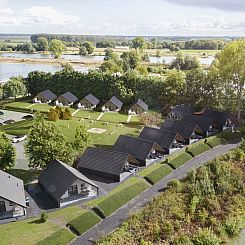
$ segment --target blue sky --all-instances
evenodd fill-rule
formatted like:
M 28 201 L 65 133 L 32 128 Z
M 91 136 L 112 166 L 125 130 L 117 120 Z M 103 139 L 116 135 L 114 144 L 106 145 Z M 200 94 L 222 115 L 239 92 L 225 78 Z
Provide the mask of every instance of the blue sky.
M 218 36 L 223 35 L 238 36 L 245 35 L 245 0 L 68 0 L 0 0 L 0 33 L 38 33 L 42 32 L 49 33 L 88 34 L 136 35 L 207 35 Z

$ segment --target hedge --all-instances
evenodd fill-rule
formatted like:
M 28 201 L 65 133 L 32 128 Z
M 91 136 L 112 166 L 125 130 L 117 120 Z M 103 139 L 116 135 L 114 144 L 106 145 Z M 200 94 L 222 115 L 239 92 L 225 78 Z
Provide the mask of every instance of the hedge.
M 33 110 L 30 108 L 22 108 L 7 106 L 7 105 L 2 108 L 2 109 L 6 110 L 19 112 L 28 113 L 33 113 Z
M 177 155 L 172 158 L 169 158 L 168 161 L 169 165 L 174 167 L 175 169 L 181 166 L 186 163 L 193 158 L 192 155 L 191 155 L 187 152 L 183 152 Z
M 106 217 L 113 213 L 114 212 L 119 208 L 125 204 L 145 190 L 148 186 L 146 182 L 141 181 L 141 182 L 136 183 L 115 193 L 114 194 L 109 196 L 97 205 L 97 207 L 94 207 L 95 210 L 98 209 L 98 213 L 101 213 L 102 210 L 104 217 Z
M 92 227 L 101 221 L 101 220 L 94 212 L 90 211 L 87 212 L 82 214 L 78 217 L 79 218 L 74 219 L 67 224 L 67 228 L 68 227 L 74 232 L 78 235 L 82 235 L 83 233 L 87 231 Z
M 186 151 L 194 157 L 199 155 L 209 150 L 210 150 L 210 146 L 209 146 L 205 143 L 203 142 L 205 141 L 201 141 L 201 142 L 194 144 L 188 147 L 187 147 Z
M 216 146 L 224 144 L 227 142 L 226 139 L 221 136 L 223 135 L 218 134 L 220 135 L 213 136 L 206 139 L 205 142 L 207 144 L 212 148 L 216 147 Z
M 72 241 L 75 237 L 76 236 L 65 228 L 63 228 L 46 238 L 38 242 L 37 245 L 45 245 L 49 244 L 56 245 L 65 245 Z
M 228 141 L 239 138 L 243 136 L 243 133 L 241 132 L 224 132 L 220 134 L 222 135 L 222 137 L 226 139 Z

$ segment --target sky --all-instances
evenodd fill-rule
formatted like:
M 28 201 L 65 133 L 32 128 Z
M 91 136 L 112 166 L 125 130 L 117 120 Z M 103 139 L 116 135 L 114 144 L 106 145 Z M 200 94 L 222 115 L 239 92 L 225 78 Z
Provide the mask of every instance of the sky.
M 49 33 L 72 34 L 110 35 L 175 36 L 245 36 L 245 0 L 51 0 L 0 0 L 0 33 Z

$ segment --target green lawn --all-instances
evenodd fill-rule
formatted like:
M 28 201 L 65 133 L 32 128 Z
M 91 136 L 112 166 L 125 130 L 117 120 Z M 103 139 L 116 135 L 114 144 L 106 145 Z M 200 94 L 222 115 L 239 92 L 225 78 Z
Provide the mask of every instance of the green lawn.
M 79 118 L 90 119 L 97 119 L 98 117 L 101 113 L 102 112 L 99 112 L 91 110 L 79 110 L 74 116 Z
M 128 115 L 118 113 L 114 112 L 106 112 L 106 114 L 105 112 L 100 120 L 102 120 L 106 122 L 124 123 L 126 123 L 128 116 Z
M 77 205 L 75 205 L 73 206 L 67 207 L 51 213 L 48 216 L 49 219 L 59 223 L 63 225 L 65 225 L 72 220 L 76 218 L 82 214 L 88 211 L 82 208 Z
M 45 104 L 36 104 L 31 107 L 32 110 L 36 110 L 42 112 L 47 112 L 54 106 L 52 106 Z
M 21 221 L 14 223 L 5 224 L 0 226 L 0 244 L 3 245 L 18 245 L 16 244 L 23 245 L 21 244 L 29 245 L 33 245 L 58 231 L 60 228 L 59 226 L 48 221 L 44 223 L 40 223 L 38 218 L 36 219 L 29 219 L 22 221 Z
M 8 125 L 7 125 L 0 127 L 0 129 L 4 130 L 7 134 L 14 135 L 22 135 L 27 134 L 30 128 L 33 124 L 33 120 L 24 120 Z
M 15 102 L 11 103 L 5 105 L 8 107 L 17 108 L 22 108 L 20 109 L 26 108 L 32 105 L 31 103 L 21 102 Z

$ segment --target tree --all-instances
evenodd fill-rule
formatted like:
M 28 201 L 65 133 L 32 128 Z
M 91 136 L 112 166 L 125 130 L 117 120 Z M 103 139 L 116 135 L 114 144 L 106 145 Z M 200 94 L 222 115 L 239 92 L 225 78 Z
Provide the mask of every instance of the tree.
M 69 108 L 65 108 L 65 109 L 63 112 L 62 110 L 61 117 L 60 119 L 65 120 L 71 120 L 72 118 L 72 114 Z
M 48 113 L 47 116 L 48 120 L 52 121 L 56 121 L 59 120 L 59 114 L 58 114 L 56 109 L 52 108 L 51 108 Z
M 94 44 L 92 42 L 88 41 L 85 42 L 81 45 L 86 48 L 88 53 L 88 54 L 92 54 L 95 48 Z
M 0 85 L 0 101 L 3 97 L 3 89 Z
M 3 85 L 3 94 L 5 98 L 13 97 L 22 96 L 26 95 L 27 91 L 27 89 L 24 83 L 24 81 L 23 77 L 19 76 L 20 77 L 11 77 L 8 81 L 8 82 Z
M 88 51 L 86 47 L 85 46 L 81 46 L 79 50 L 79 54 L 83 56 L 88 55 Z
M 71 63 L 69 62 L 65 62 L 61 64 L 62 69 L 66 71 L 67 72 L 73 72 L 74 70 L 74 69 Z
M 111 74 L 119 72 L 122 72 L 122 68 L 113 60 L 108 60 L 104 62 L 103 63 L 100 67 L 100 70 L 103 72 L 111 73 Z
M 161 57 L 161 53 L 158 49 L 156 52 L 156 57 L 160 58 Z
M 194 57 L 187 55 L 183 56 L 182 53 L 178 53 L 176 57 L 171 63 L 171 68 L 172 68 L 180 70 L 186 70 L 197 69 L 201 67 L 199 60 L 195 57 Z
M 119 57 L 117 53 L 115 52 L 110 48 L 109 48 L 105 50 L 105 55 L 104 60 L 106 61 L 111 60 L 115 60 L 113 61 L 117 62 L 119 61 Z
M 137 37 L 133 39 L 132 42 L 132 46 L 133 48 L 142 50 L 146 48 L 146 43 L 144 38 L 142 37 Z
M 129 52 L 124 52 L 121 56 L 124 71 L 127 71 L 136 69 L 139 64 L 141 60 L 141 55 L 136 51 L 138 50 L 132 50 Z
M 44 168 L 51 162 L 56 159 L 58 159 L 67 163 L 71 164 L 73 163 L 72 150 L 71 145 L 67 141 L 65 137 L 60 131 L 54 123 L 46 121 L 42 116 L 39 116 L 35 121 L 29 132 L 28 140 L 25 146 L 25 150 L 27 155 L 29 159 L 29 166 L 36 169 L 40 168 Z
M 173 105 L 180 102 L 181 98 L 186 94 L 186 87 L 185 74 L 181 71 L 176 70 L 174 69 L 175 70 L 170 70 L 166 75 L 165 83 L 165 87 L 164 94 L 169 104 Z
M 216 66 L 218 70 L 220 75 L 223 79 L 225 83 L 225 87 L 228 89 L 232 89 L 236 92 L 236 97 L 237 119 L 240 120 L 241 116 L 241 112 L 242 110 L 245 97 L 245 40 L 237 40 L 227 44 L 223 50 L 218 54 L 217 59 Z
M 54 58 L 59 58 L 65 50 L 65 46 L 62 41 L 55 39 L 54 39 L 50 42 L 49 46 L 49 50 L 54 56 Z
M 39 51 L 43 51 L 43 52 L 48 50 L 48 42 L 47 38 L 43 37 L 39 37 L 37 40 L 37 48 Z
M 74 144 L 73 144 L 75 149 L 80 150 L 84 149 L 91 141 L 91 139 L 90 135 L 87 130 L 86 126 L 82 125 L 80 125 L 76 128 L 75 139 Z
M 4 170 L 7 169 L 14 167 L 16 154 L 15 149 L 11 143 L 10 139 L 7 136 L 4 132 L 0 131 L 0 169 Z

